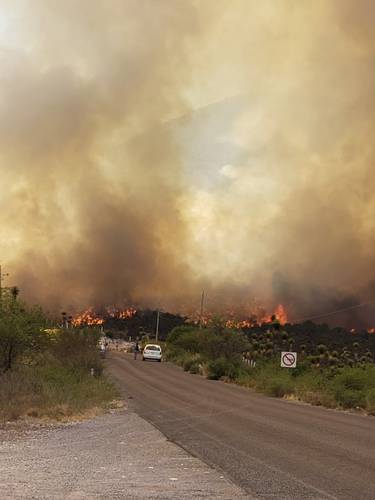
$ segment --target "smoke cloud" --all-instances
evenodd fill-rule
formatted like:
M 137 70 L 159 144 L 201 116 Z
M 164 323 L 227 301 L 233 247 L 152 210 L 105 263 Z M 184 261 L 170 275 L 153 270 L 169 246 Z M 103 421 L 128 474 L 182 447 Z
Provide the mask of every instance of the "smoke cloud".
M 375 123 L 374 72 L 375 52 L 375 9 L 371 0 L 343 0 L 310 2 L 225 0 L 89 0 L 45 1 L 1 0 L 0 23 L 0 176 L 0 260 L 10 274 L 7 284 L 18 284 L 25 299 L 43 304 L 51 310 L 76 310 L 91 306 L 132 304 L 178 310 L 197 307 L 203 287 L 207 293 L 207 307 L 219 309 L 231 304 L 248 311 L 261 305 L 270 309 L 282 301 L 294 318 L 317 315 L 375 299 L 375 180 L 373 132 Z M 355 321 L 367 324 L 375 320 L 374 306 L 354 310 Z

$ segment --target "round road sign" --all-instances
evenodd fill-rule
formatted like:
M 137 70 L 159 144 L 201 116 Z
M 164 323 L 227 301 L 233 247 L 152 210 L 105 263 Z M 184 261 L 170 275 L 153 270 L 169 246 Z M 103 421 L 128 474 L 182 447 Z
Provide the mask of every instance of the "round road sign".
M 284 367 L 288 368 L 292 368 L 296 367 L 297 355 L 297 353 L 293 352 L 282 352 L 281 355 L 281 366 Z

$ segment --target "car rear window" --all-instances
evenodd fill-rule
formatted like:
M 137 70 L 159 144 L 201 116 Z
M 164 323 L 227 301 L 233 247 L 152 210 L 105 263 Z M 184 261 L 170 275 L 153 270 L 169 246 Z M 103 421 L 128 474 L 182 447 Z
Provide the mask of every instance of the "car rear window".
M 152 351 L 160 351 L 160 347 L 158 346 L 153 345 L 150 345 L 146 346 L 146 349 Z

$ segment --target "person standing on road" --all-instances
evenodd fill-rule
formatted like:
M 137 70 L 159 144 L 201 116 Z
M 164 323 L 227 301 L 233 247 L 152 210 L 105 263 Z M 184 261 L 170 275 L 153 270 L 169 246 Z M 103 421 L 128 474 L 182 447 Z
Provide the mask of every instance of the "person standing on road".
M 134 360 L 138 359 L 137 358 L 137 355 L 140 350 L 138 340 L 137 340 L 135 344 L 134 351 Z

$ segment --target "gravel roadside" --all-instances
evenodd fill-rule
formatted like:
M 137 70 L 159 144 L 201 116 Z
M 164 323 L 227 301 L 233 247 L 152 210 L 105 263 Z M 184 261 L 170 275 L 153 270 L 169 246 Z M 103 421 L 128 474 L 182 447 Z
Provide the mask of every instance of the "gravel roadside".
M 1 500 L 20 499 L 138 499 L 142 498 L 161 499 L 230 499 L 250 497 L 222 475 L 171 442 L 153 426 L 133 412 L 122 410 L 84 422 L 54 427 L 44 427 L 23 432 L 19 435 L 0 433 L 0 496 Z

